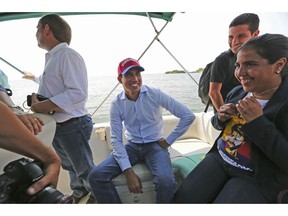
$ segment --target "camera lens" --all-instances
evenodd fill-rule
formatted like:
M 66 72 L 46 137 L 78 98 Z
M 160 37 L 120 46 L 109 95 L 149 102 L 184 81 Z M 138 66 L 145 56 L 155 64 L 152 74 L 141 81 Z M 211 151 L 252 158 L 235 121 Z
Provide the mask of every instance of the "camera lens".
M 72 197 L 67 195 L 63 195 L 61 192 L 50 186 L 48 186 L 34 196 L 29 200 L 29 203 L 34 203 L 59 204 L 66 204 L 73 203 L 73 201 Z

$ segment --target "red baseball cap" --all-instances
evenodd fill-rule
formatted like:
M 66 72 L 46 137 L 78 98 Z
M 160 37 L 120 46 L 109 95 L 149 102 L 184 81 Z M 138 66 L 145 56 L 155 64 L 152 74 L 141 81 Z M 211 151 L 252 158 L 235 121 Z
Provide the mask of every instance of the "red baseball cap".
M 119 63 L 118 70 L 118 76 L 122 74 L 124 75 L 126 73 L 132 68 L 136 68 L 139 69 L 140 72 L 144 71 L 144 68 L 140 66 L 139 62 L 136 60 L 131 58 L 127 58 L 123 60 Z

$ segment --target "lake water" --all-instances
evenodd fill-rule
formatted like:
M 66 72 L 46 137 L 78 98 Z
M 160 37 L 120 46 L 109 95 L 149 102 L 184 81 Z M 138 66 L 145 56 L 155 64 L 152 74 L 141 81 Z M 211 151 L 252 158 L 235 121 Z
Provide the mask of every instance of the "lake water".
M 142 73 L 143 84 L 155 87 L 160 89 L 188 107 L 192 112 L 200 112 L 204 110 L 205 106 L 201 102 L 198 96 L 198 86 L 188 74 L 148 74 Z M 117 87 L 118 82 L 116 76 L 93 76 L 89 75 L 89 94 L 87 106 L 90 114 L 93 114 L 93 119 L 94 123 L 101 123 L 109 121 L 109 112 L 110 104 L 117 94 L 124 89 L 120 83 Z M 9 81 L 13 94 L 12 99 L 14 103 L 24 108 L 28 108 L 26 105 L 26 96 L 37 91 L 39 85 L 32 81 L 21 79 L 19 80 L 13 80 Z M 197 73 L 192 73 L 191 76 L 198 82 L 201 74 Z M 168 111 L 164 110 L 163 115 L 171 114 Z M 116 86 L 116 88 L 111 94 L 111 92 Z M 101 103 L 102 105 L 97 109 L 97 108 Z

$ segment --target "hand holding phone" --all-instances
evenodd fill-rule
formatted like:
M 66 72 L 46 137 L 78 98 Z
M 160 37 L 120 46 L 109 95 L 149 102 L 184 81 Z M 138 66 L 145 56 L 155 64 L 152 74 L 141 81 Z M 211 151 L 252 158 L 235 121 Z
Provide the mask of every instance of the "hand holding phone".
M 31 95 L 27 95 L 27 105 L 30 107 L 32 104 L 32 96 Z M 37 98 L 40 102 L 41 101 L 45 100 L 50 99 L 46 97 L 41 95 L 37 94 Z

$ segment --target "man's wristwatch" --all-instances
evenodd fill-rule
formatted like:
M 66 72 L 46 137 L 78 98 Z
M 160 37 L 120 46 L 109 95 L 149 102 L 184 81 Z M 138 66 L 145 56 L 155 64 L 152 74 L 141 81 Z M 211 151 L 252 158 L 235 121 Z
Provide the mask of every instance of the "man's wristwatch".
M 9 109 L 10 108 L 14 111 L 20 111 L 24 112 L 24 111 L 20 106 L 14 105 L 8 105 Z

